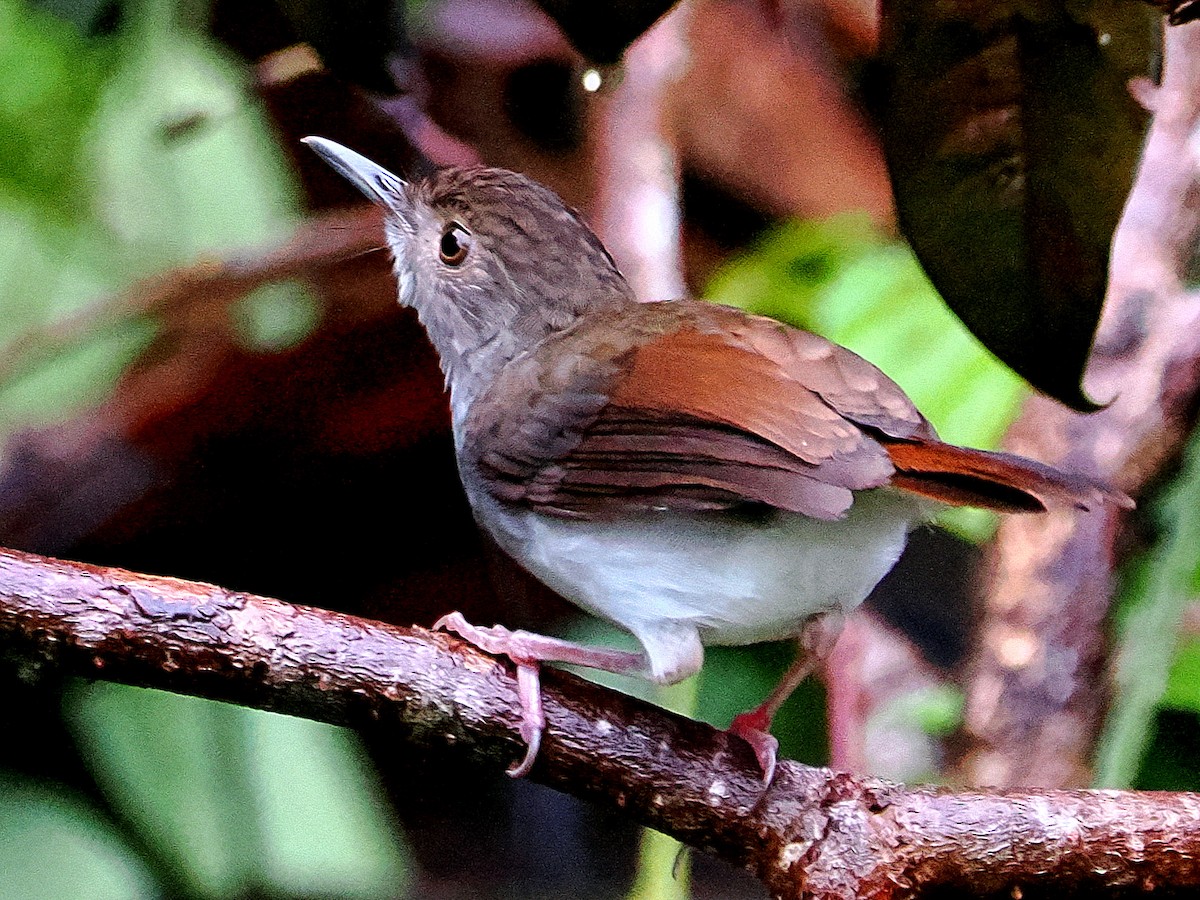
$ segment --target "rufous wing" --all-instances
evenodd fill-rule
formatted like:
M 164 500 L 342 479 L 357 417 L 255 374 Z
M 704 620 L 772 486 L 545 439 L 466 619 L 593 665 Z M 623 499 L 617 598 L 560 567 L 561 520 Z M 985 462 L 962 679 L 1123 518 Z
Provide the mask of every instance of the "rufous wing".
M 590 317 L 509 366 L 473 405 L 465 427 L 464 449 L 475 477 L 498 499 L 553 514 L 583 518 L 607 518 L 636 508 L 719 509 L 753 502 L 821 518 L 839 518 L 852 506 L 853 491 L 885 485 L 894 469 L 887 455 L 870 430 L 849 419 L 777 360 L 797 362 L 786 326 L 722 307 L 685 302 L 641 305 Z M 888 420 L 890 414 L 871 399 L 878 370 L 829 343 L 813 337 L 805 367 L 828 391 L 850 397 L 855 408 Z M 927 424 L 889 381 L 886 401 L 901 410 L 892 430 L 903 436 L 926 433 Z
M 945 502 L 1014 510 L 1035 510 L 1057 502 L 1086 506 L 1108 495 L 1099 487 L 1018 458 L 944 445 L 897 385 L 860 357 L 815 335 L 725 307 L 682 301 L 641 305 L 591 317 L 510 365 L 471 409 L 463 445 L 476 476 L 496 498 L 551 514 L 581 518 L 606 518 L 637 509 L 724 509 L 751 502 L 827 520 L 842 517 L 853 503 L 853 491 L 891 485 Z

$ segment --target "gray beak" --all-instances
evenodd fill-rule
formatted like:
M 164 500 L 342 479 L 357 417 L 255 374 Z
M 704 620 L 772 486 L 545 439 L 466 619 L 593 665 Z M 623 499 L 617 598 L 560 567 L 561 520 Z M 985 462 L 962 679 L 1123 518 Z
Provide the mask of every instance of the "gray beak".
M 311 148 L 335 170 L 349 181 L 374 203 L 394 212 L 401 212 L 407 205 L 404 193 L 405 181 L 363 156 L 335 142 L 321 137 L 309 136 L 301 140 Z

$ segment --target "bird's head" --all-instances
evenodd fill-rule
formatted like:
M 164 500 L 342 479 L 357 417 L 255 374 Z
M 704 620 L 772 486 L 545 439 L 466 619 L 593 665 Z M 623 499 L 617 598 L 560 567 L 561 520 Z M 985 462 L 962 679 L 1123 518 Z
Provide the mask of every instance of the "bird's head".
M 385 212 L 386 236 L 395 261 L 400 303 L 415 307 L 451 378 L 457 368 L 504 362 L 571 324 L 589 312 L 633 301 L 632 291 L 601 242 L 581 218 L 550 189 L 516 172 L 484 167 L 441 169 L 422 179 L 407 182 L 359 154 L 329 140 L 309 136 L 305 142 Z

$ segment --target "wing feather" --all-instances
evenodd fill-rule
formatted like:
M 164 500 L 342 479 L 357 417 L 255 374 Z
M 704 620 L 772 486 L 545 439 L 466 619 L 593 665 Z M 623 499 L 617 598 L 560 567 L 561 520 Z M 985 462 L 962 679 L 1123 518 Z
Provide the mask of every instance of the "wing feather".
M 791 359 L 785 326 L 704 303 L 647 304 L 624 312 L 619 329 L 602 316 L 593 317 L 507 367 L 488 392 L 474 403 L 467 426 L 467 450 L 484 485 L 498 498 L 554 514 L 585 518 L 607 517 L 634 508 L 714 509 L 756 503 L 826 519 L 842 517 L 853 502 L 853 491 L 886 484 L 894 469 L 880 442 L 741 334 L 728 331 L 727 317 L 779 334 L 784 341 L 760 340 Z M 825 376 L 831 393 L 855 396 L 840 373 Z M 817 367 L 837 365 L 830 355 L 810 363 Z M 906 435 L 913 429 L 906 421 L 895 428 Z M 861 398 L 855 409 L 869 409 L 867 399 Z M 923 422 L 910 405 L 903 411 Z M 867 390 L 875 390 L 878 382 L 868 378 Z
M 681 301 L 637 306 L 591 316 L 508 365 L 471 408 L 464 433 L 465 477 L 474 478 L 497 499 L 551 514 L 585 519 L 614 517 L 639 509 L 713 510 L 754 503 L 828 520 L 844 516 L 853 502 L 853 491 L 889 485 L 954 505 L 974 505 L 1009 511 L 1036 511 L 1058 503 L 1087 508 L 1101 502 L 1130 503 L 1122 493 L 1019 457 L 945 445 L 899 387 L 870 363 L 820 337 L 729 308 Z

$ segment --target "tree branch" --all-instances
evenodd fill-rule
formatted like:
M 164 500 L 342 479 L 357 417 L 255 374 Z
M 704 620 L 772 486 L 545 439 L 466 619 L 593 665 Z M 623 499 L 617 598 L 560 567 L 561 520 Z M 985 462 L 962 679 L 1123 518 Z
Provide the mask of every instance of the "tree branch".
M 1200 125 L 1200 22 L 1167 30 L 1162 87 L 1134 85 L 1155 114 L 1137 177 L 1114 241 L 1108 297 L 1087 373 L 1088 393 L 1112 405 L 1085 417 L 1042 397 L 1032 399 L 1006 439 L 1006 449 L 1116 484 L 1135 497 L 1175 460 L 1191 431 L 1200 384 L 1200 295 L 1185 290 L 1184 277 L 1200 237 L 1200 170 L 1189 144 Z M 1108 643 L 1104 625 L 1112 592 L 1112 569 L 1120 516 L 1111 509 L 1084 514 L 1060 513 L 1006 519 L 989 550 L 991 577 L 986 590 L 980 644 L 970 673 L 964 731 L 970 745 L 959 766 L 961 781 L 994 785 L 1073 786 L 1090 782 L 1090 758 L 1106 700 L 1104 670 Z
M 108 296 L 57 321 L 24 331 L 0 349 L 0 383 L 9 383 L 36 366 L 74 348 L 111 326 L 149 315 L 168 325 L 194 320 L 226 322 L 226 308 L 262 286 L 294 279 L 315 277 L 346 261 L 383 248 L 382 219 L 378 208 L 363 206 L 321 214 L 302 222 L 281 246 L 220 262 L 206 261 L 156 274 L 140 280 L 126 290 Z
M 1111 792 L 954 793 L 934 788 L 912 788 L 784 762 L 772 787 L 764 793 L 748 748 L 722 732 L 558 671 L 544 679 L 548 732 L 532 778 L 555 788 L 593 800 L 756 872 L 774 894 L 782 898 L 914 897 L 939 887 L 978 897 L 1036 881 L 1039 887 L 1135 894 L 1163 886 L 1200 887 L 1200 796 Z M 187 693 L 362 728 L 389 726 L 417 745 L 463 753 L 465 761 L 500 768 L 521 752 L 516 684 L 507 666 L 446 635 L 402 628 L 196 583 L 0 550 L 0 633 L 6 656 L 27 677 L 46 669 Z
M 626 53 L 623 79 L 603 100 L 598 161 L 597 227 L 602 238 L 639 299 L 645 302 L 675 299 L 686 294 L 683 273 L 681 237 L 681 194 L 677 136 L 663 117 L 668 98 L 679 77 L 688 52 L 685 37 L 690 4 L 679 4 L 643 35 Z

